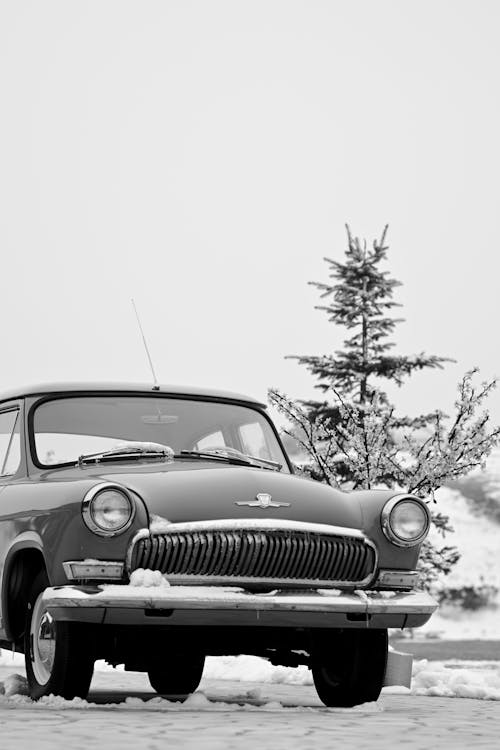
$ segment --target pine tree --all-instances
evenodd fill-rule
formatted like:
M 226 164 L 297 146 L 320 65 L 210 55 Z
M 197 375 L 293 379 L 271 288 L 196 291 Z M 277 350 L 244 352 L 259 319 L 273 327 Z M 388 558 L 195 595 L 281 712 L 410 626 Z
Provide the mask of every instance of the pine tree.
M 303 470 L 314 478 L 341 489 L 385 487 L 404 490 L 423 498 L 434 498 L 434 493 L 440 486 L 464 476 L 474 469 L 484 468 L 484 461 L 500 438 L 500 428 L 491 429 L 485 403 L 497 381 L 475 384 L 476 370 L 468 371 L 460 381 L 452 421 L 440 410 L 412 417 L 398 415 L 385 392 L 374 382 L 384 379 L 401 385 L 415 370 L 440 367 L 449 359 L 432 355 L 405 356 L 389 354 L 394 345 L 390 337 L 400 319 L 389 317 L 390 310 L 399 305 L 393 300 L 393 290 L 400 284 L 379 267 L 386 258 L 386 226 L 380 240 L 374 242 L 371 251 L 348 231 L 348 248 L 344 264 L 327 258 L 333 283 L 313 283 L 329 303 L 318 308 L 327 312 L 330 322 L 346 327 L 352 335 L 344 341 L 344 349 L 331 355 L 295 357 L 319 379 L 318 385 L 327 399 L 322 403 L 293 400 L 276 389 L 269 390 L 270 401 L 290 424 L 283 433 L 298 442 L 308 458 Z M 420 562 L 424 583 L 429 587 L 440 574 L 449 572 L 459 557 L 458 550 L 447 545 L 437 547 L 425 541 Z M 431 515 L 435 527 L 442 536 L 452 530 L 447 516 L 433 510 Z
M 314 356 L 293 356 L 319 380 L 317 387 L 324 392 L 336 387 L 345 398 L 363 405 L 378 390 L 373 381 L 383 379 L 395 382 L 399 386 L 416 370 L 440 367 L 450 359 L 433 355 L 391 355 L 390 350 L 395 346 L 390 337 L 396 326 L 402 319 L 387 316 L 393 309 L 400 306 L 393 298 L 394 289 L 402 284 L 379 267 L 386 258 L 388 248 L 385 244 L 388 227 L 384 227 L 380 240 L 374 240 L 372 249 L 351 234 L 350 228 L 346 225 L 348 241 L 345 263 L 326 258 L 332 283 L 308 282 L 321 292 L 321 298 L 326 298 L 328 303 L 315 308 L 326 312 L 331 323 L 345 327 L 352 335 L 344 341 L 344 348 L 332 355 Z

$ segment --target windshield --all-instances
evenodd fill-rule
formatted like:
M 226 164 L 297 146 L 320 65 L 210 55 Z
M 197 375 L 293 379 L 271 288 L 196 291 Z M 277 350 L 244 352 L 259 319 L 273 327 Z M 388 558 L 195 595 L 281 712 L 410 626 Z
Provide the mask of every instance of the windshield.
M 129 443 L 154 443 L 170 447 L 177 455 L 184 451 L 207 451 L 227 447 L 254 457 L 280 463 L 284 472 L 288 472 L 287 463 L 274 432 L 267 419 L 260 411 L 240 405 L 156 396 L 96 395 L 97 396 L 68 397 L 45 401 L 35 408 L 33 420 L 33 435 L 36 463 L 44 467 L 78 462 L 79 456 L 120 448 Z

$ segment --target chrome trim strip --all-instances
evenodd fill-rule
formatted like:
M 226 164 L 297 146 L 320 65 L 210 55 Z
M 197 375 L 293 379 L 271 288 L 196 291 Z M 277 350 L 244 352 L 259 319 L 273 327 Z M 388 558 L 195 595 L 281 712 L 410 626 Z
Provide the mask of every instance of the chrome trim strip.
M 234 505 L 241 506 L 256 507 L 262 509 L 266 509 L 270 507 L 290 507 L 291 503 L 285 502 L 277 502 L 270 500 L 266 501 L 260 500 L 254 501 L 235 501 Z M 258 498 L 262 497 L 262 494 L 256 496 Z
M 118 483 L 107 482 L 103 482 L 88 490 L 83 499 L 82 504 L 82 514 L 84 522 L 91 531 L 97 535 L 110 538 L 124 533 L 132 525 L 136 512 L 136 506 L 131 494 L 124 486 Z M 97 525 L 92 517 L 91 508 L 92 501 L 101 491 L 112 490 L 117 491 L 122 494 L 126 498 L 130 505 L 131 513 L 127 523 L 120 528 L 115 530 L 106 530 Z
M 299 589 L 324 588 L 353 590 L 359 588 L 365 588 L 373 579 L 373 572 L 370 576 L 358 581 L 336 580 L 328 580 L 304 578 L 292 579 L 282 578 L 249 577 L 176 574 L 163 574 L 172 586 L 194 586 L 198 587 L 209 586 L 231 586 L 254 589 L 261 586 L 274 589 L 281 589 L 285 586 L 289 589 Z
M 229 519 L 173 523 L 165 523 L 164 528 L 155 523 L 155 530 L 153 535 L 182 532 L 239 530 L 252 529 L 291 530 L 332 535 L 367 540 L 366 536 L 360 530 L 347 527 L 342 527 L 325 524 L 302 522 L 285 519 L 261 518 L 251 517 L 253 518 Z
M 386 502 L 381 513 L 381 523 L 382 529 L 387 539 L 392 543 L 400 547 L 412 547 L 421 544 L 428 535 L 431 520 L 430 513 L 425 503 L 419 498 L 406 493 L 396 495 Z M 427 522 L 425 530 L 417 538 L 410 540 L 403 540 L 395 534 L 390 523 L 390 517 L 393 510 L 398 503 L 406 500 L 410 500 L 421 506 L 424 510 L 427 518 Z
M 280 531 L 298 531 L 357 539 L 361 539 L 374 552 L 374 563 L 372 571 L 365 579 L 356 582 L 342 581 L 322 581 L 306 579 L 289 580 L 291 586 L 346 588 L 364 588 L 370 585 L 376 577 L 378 568 L 378 550 L 375 544 L 359 530 L 346 527 L 341 527 L 324 524 L 307 523 L 283 519 L 226 519 L 177 523 L 166 523 L 162 530 L 158 531 L 158 524 L 153 535 L 149 529 L 142 529 L 137 532 L 129 544 L 126 556 L 126 571 L 130 576 L 134 548 L 137 541 L 145 538 L 166 535 L 170 533 L 186 533 L 200 531 L 216 531 L 256 529 Z M 260 585 L 269 585 L 277 588 L 284 585 L 284 579 L 251 577 L 239 578 L 232 577 L 186 576 L 168 576 L 168 580 L 177 585 L 206 585 L 209 580 L 211 584 Z

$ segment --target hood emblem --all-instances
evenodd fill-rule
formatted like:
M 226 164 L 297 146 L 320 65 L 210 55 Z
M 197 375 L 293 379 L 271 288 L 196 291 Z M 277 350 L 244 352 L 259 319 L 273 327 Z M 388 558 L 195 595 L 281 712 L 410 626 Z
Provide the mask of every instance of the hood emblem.
M 264 509 L 271 507 L 289 507 L 290 503 L 273 502 L 271 494 L 266 493 L 260 493 L 256 495 L 256 501 L 236 501 L 235 504 L 239 506 L 243 506 L 258 507 Z

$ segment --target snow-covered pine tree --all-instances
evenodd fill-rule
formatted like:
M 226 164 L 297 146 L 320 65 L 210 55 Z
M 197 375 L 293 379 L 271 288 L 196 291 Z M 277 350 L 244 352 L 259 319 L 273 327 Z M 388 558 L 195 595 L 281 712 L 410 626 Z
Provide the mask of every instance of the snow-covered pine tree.
M 497 381 L 475 385 L 476 370 L 465 373 L 459 385 L 454 415 L 450 422 L 440 409 L 420 416 L 399 416 L 378 382 L 383 379 L 400 384 L 417 369 L 442 367 L 447 358 L 423 354 L 412 356 L 389 354 L 394 345 L 389 337 L 400 320 L 387 315 L 397 304 L 393 299 L 393 289 L 400 284 L 379 267 L 386 258 L 386 226 L 380 240 L 374 242 L 371 251 L 348 231 L 348 247 L 345 263 L 327 259 L 334 283 L 312 282 L 330 302 L 318 308 L 326 311 L 331 322 L 346 327 L 352 334 L 344 343 L 344 349 L 331 355 L 295 357 L 319 379 L 318 385 L 327 399 L 322 403 L 293 400 L 274 388 L 269 391 L 270 401 L 287 420 L 289 427 L 284 430 L 285 435 L 297 441 L 308 458 L 306 469 L 314 478 L 340 488 L 371 488 L 379 486 L 402 489 L 424 498 L 434 495 L 434 491 L 444 484 L 483 466 L 486 458 L 499 439 L 500 429 L 490 429 L 488 412 L 483 407 Z M 421 558 L 421 568 L 424 582 L 428 587 L 442 573 L 448 573 L 459 556 L 457 549 L 446 545 L 437 547 L 426 541 Z M 442 535 L 451 530 L 448 517 L 434 510 L 432 514 L 434 525 Z

